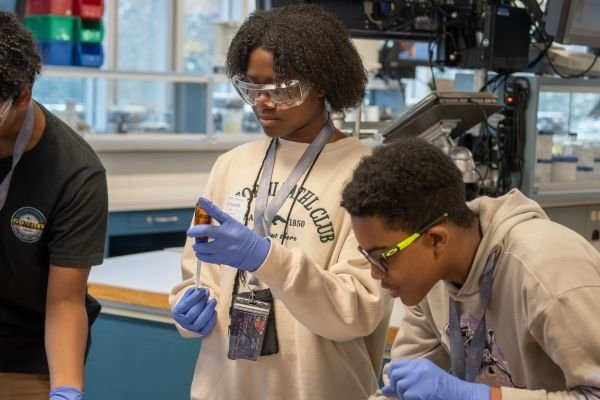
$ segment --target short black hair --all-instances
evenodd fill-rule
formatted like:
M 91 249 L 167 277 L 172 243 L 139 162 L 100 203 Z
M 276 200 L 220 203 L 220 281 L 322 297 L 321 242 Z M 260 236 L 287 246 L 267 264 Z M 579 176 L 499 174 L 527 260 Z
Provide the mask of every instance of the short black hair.
M 350 181 L 343 190 L 341 205 L 353 216 L 362 217 L 376 216 L 382 218 L 387 227 L 408 232 L 414 232 L 447 212 L 448 220 L 461 227 L 468 227 L 474 219 L 474 213 L 467 207 L 465 199 L 465 188 L 460 170 L 455 166 L 451 159 L 437 147 L 420 138 L 404 138 L 393 143 L 375 148 L 372 154 L 363 158 L 357 166 Z
M 41 67 L 41 59 L 39 55 L 33 38 L 31 34 L 21 23 L 13 13 L 0 11 L 0 101 L 10 100 L 17 100 L 23 88 L 34 83 L 36 76 L 40 73 Z
M 337 17 L 316 5 L 292 5 L 281 7 L 276 7 L 267 11 L 256 11 L 245 20 L 231 42 L 228 51 L 226 63 L 229 78 L 236 76 L 245 77 L 250 53 L 257 48 L 262 48 L 272 53 L 274 60 L 274 78 L 277 83 L 284 82 L 292 76 L 296 75 L 311 84 L 322 88 L 325 92 L 325 99 L 333 111 L 342 111 L 359 105 L 365 94 L 365 89 L 368 78 L 361 59 L 350 37 L 347 29 Z

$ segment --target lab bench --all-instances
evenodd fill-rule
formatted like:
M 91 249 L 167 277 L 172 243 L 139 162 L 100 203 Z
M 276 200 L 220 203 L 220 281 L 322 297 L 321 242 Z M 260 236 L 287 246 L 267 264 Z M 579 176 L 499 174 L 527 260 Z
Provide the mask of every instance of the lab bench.
M 86 399 L 91 400 L 128 400 L 133 399 L 156 400 L 161 399 L 178 400 L 189 399 L 190 386 L 202 339 L 185 339 L 177 332 L 170 314 L 167 294 L 181 279 L 180 260 L 182 248 L 175 248 L 108 258 L 102 265 L 92 268 L 88 283 L 89 293 L 102 303 L 102 311 L 92 328 L 92 344 L 86 367 Z M 389 326 L 386 341 L 386 357 L 396 334 L 397 327 Z M 397 302 L 390 325 L 398 325 L 402 315 L 402 305 Z
M 185 339 L 178 333 L 170 316 L 168 297 L 169 290 L 181 280 L 179 263 L 180 253 L 176 249 L 110 258 L 106 259 L 103 265 L 92 268 L 88 285 L 90 294 L 100 301 L 103 307 L 102 312 L 92 327 L 92 344 L 86 367 L 86 400 L 127 400 L 134 399 L 157 400 L 188 400 L 192 378 L 202 339 Z

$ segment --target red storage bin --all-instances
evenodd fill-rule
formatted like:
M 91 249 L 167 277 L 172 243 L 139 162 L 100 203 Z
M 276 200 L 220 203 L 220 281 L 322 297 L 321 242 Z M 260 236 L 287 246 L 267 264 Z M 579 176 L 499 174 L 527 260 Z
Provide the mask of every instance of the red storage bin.
M 71 16 L 73 13 L 73 0 L 27 0 L 26 13 L 29 15 L 58 15 Z
M 102 18 L 104 13 L 104 0 L 73 0 L 73 15 L 78 16 L 82 19 L 90 19 L 97 20 Z

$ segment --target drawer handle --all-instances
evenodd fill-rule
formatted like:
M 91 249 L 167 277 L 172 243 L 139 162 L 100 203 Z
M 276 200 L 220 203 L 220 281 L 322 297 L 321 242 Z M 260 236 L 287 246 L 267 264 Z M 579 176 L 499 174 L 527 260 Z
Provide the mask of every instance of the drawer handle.
M 149 216 L 146 219 L 147 223 L 152 224 L 152 223 L 161 224 L 176 223 L 179 221 L 179 217 L 177 216 L 156 217 L 155 217 Z

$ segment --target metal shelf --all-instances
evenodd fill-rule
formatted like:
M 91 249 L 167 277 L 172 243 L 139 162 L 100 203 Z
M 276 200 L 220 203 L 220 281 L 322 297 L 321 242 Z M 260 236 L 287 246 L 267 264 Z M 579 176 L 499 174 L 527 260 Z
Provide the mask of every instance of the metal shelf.
M 195 74 L 171 73 L 157 72 L 123 71 L 76 67 L 44 66 L 41 73 L 43 77 L 83 78 L 117 80 L 147 80 L 169 82 L 194 83 L 227 83 L 228 80 L 225 74 L 205 74 L 201 75 Z

